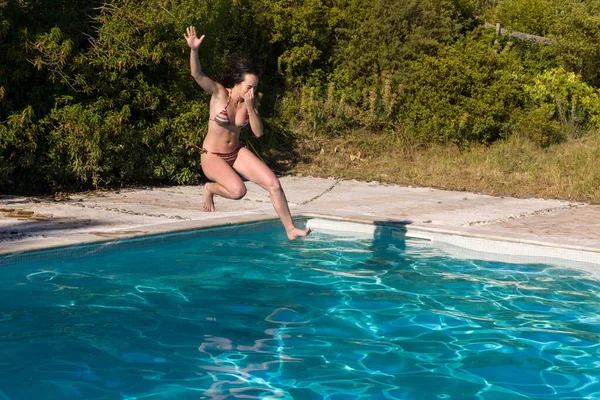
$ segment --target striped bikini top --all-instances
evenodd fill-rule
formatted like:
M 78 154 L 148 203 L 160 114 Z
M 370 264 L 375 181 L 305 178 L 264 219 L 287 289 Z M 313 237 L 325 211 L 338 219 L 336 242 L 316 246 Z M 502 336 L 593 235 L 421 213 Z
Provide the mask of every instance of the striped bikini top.
M 230 103 L 231 95 L 229 91 L 228 92 L 228 98 L 227 103 L 223 110 L 221 111 L 215 116 L 214 120 L 218 125 L 223 126 L 229 126 L 233 125 L 230 120 L 228 114 L 227 109 Z M 243 127 L 249 124 L 249 117 L 247 113 L 246 116 L 245 120 L 242 125 L 234 125 L 237 127 Z

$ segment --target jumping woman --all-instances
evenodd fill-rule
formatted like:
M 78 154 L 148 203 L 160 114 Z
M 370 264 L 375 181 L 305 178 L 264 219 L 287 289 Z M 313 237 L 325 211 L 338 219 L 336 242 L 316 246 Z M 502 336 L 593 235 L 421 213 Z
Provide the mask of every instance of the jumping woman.
M 184 36 L 191 51 L 190 55 L 191 75 L 202 88 L 211 95 L 208 128 L 201 150 L 201 165 L 205 176 L 213 182 L 205 183 L 203 193 L 203 208 L 209 212 L 215 211 L 214 196 L 218 195 L 230 199 L 241 199 L 246 193 L 246 187 L 240 175 L 268 191 L 274 208 L 282 222 L 289 240 L 308 235 L 311 231 L 298 228 L 294 225 L 286 198 L 279 180 L 267 166 L 240 141 L 241 128 L 248 125 L 255 136 L 260 138 L 264 133 L 254 93 L 259 82 L 259 72 L 247 58 L 239 57 L 230 64 L 232 87 L 228 88 L 210 78 L 202 72 L 198 55 L 198 49 L 205 36 L 197 37 L 195 27 L 189 26 Z

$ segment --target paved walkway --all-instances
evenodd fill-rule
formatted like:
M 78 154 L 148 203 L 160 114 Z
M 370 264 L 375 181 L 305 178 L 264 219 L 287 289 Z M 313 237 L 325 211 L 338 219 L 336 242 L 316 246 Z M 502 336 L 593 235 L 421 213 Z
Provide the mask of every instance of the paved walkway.
M 351 220 L 400 223 L 415 231 L 449 233 L 464 237 L 501 239 L 515 243 L 528 243 L 585 252 L 597 256 L 600 265 L 600 206 L 554 200 L 495 197 L 465 192 L 447 191 L 352 181 L 289 176 L 280 178 L 294 215 L 337 217 Z M 248 192 L 244 200 L 234 201 L 216 198 L 217 212 L 207 213 L 202 210 L 202 186 L 140 188 L 72 195 L 64 198 L 41 198 L 0 195 L 0 254 L 141 235 L 274 218 L 276 217 L 266 192 L 248 182 Z

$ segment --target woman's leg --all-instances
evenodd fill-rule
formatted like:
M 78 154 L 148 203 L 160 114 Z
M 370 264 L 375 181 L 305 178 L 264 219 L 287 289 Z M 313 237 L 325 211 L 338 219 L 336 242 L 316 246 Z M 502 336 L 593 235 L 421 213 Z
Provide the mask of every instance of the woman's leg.
M 201 154 L 201 165 L 205 176 L 214 182 L 205 183 L 203 194 L 203 205 L 205 210 L 210 212 L 215 211 L 213 196 L 216 195 L 231 199 L 241 199 L 246 193 L 246 188 L 242 180 L 229 164 L 219 157 L 213 154 L 207 153 Z
M 303 230 L 295 227 L 291 215 L 285 195 L 278 179 L 275 175 L 259 158 L 246 148 L 241 148 L 237 158 L 233 166 L 241 175 L 265 189 L 270 193 L 270 197 L 274 208 L 281 220 L 286 230 L 287 235 L 290 240 L 296 239 L 297 237 L 309 235 L 310 230 Z

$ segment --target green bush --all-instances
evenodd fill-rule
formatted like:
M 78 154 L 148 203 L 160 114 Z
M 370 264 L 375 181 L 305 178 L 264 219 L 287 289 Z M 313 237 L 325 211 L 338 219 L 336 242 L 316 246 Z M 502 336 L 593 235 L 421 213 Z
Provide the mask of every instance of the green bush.
M 514 31 L 518 31 L 535 35 L 544 36 L 548 35 L 551 31 L 557 19 L 557 13 L 555 7 L 558 0 L 521 0 L 517 1 L 511 0 L 500 0 L 497 6 L 491 11 L 487 17 L 494 23 L 500 23 L 502 27 Z
M 532 115 L 541 120 L 542 116 L 547 120 L 558 124 L 561 133 L 556 136 L 553 129 L 549 129 L 547 140 L 535 140 L 538 144 L 547 145 L 564 139 L 577 137 L 587 130 L 600 128 L 600 92 L 582 81 L 581 77 L 572 72 L 568 72 L 562 68 L 556 68 L 540 74 L 534 78 L 533 82 L 525 87 L 529 100 L 529 106 L 532 110 Z M 535 135 L 539 135 L 536 130 Z
M 194 25 L 206 38 L 201 49 L 202 68 L 215 79 L 221 78 L 226 53 L 244 49 L 256 57 L 265 71 L 261 84 L 261 114 L 265 120 L 266 138 L 251 141 L 262 153 L 274 148 L 293 150 L 293 131 L 304 130 L 318 138 L 366 128 L 375 132 L 401 133 L 413 143 L 489 143 L 517 132 L 544 146 L 580 135 L 600 125 L 598 93 L 600 82 L 600 6 L 596 0 L 335 0 L 214 0 L 86 1 L 35 0 L 0 2 L 0 190 L 83 188 L 146 182 L 193 183 L 202 178 L 197 151 L 205 134 L 208 115 L 208 97 L 189 76 L 189 51 L 182 37 L 187 25 Z M 511 28 L 550 36 L 558 40 L 556 47 L 520 42 L 479 30 L 476 16 L 494 16 Z
M 411 62 L 423 55 L 435 56 L 440 48 L 455 41 L 462 36 L 462 32 L 472 21 L 467 2 L 447 0 L 415 1 L 389 0 L 379 0 L 375 2 L 364 0 L 348 0 L 334 3 L 328 10 L 329 22 L 330 29 L 334 31 L 336 39 L 331 49 L 327 48 L 331 36 L 317 33 L 324 30 L 323 24 L 312 23 L 309 35 L 308 30 L 297 38 L 322 38 L 310 42 L 329 63 L 321 63 L 310 71 L 288 80 L 288 91 L 282 98 L 281 117 L 290 124 L 315 134 L 334 135 L 344 130 L 357 127 L 368 127 L 372 129 L 393 129 L 398 122 L 399 98 L 403 91 L 401 83 Z M 301 7 L 300 16 L 305 14 Z M 293 9 L 287 11 L 293 14 Z
M 553 27 L 552 34 L 558 41 L 558 45 L 553 48 L 561 64 L 567 71 L 571 71 L 580 75 L 584 81 L 596 87 L 600 86 L 600 3 L 596 1 L 582 1 L 570 0 L 558 3 L 562 5 L 557 10 L 560 16 Z
M 124 1 L 104 3 L 90 14 L 79 15 L 79 3 L 45 2 L 44 16 L 57 9 L 57 16 L 78 16 L 70 25 L 59 17 L 54 25 L 39 25 L 38 31 L 26 32 L 15 18 L 5 34 L 15 40 L 5 59 L 13 64 L 9 71 L 21 89 L 0 84 L 2 105 L 1 116 L 9 121 L 0 131 L 0 189 L 22 190 L 24 186 L 53 189 L 93 187 L 155 181 L 191 184 L 201 179 L 198 149 L 205 131 L 208 114 L 208 99 L 189 75 L 189 51 L 182 36 L 186 26 L 193 24 L 207 35 L 201 56 L 204 69 L 216 79 L 220 78 L 225 48 L 231 51 L 245 47 L 260 53 L 262 30 L 251 23 L 256 7 L 250 2 L 221 0 L 217 2 L 198 0 L 190 2 L 146 2 Z M 11 15 L 20 16 L 29 12 L 27 21 L 44 18 L 33 12 L 29 3 L 11 4 Z M 20 48 L 30 59 L 16 57 Z M 20 92 L 29 93 L 24 99 Z
M 410 63 L 423 55 L 436 56 L 439 49 L 445 45 L 451 44 L 462 37 L 465 24 L 469 24 L 469 16 L 461 14 L 463 10 L 458 1 L 446 0 L 434 0 L 424 1 L 416 0 L 404 1 L 398 0 L 358 1 L 342 15 L 350 14 L 336 30 L 339 37 L 336 43 L 332 60 L 334 68 L 329 79 L 349 103 L 356 106 L 361 104 L 364 109 L 369 108 L 364 102 L 364 90 L 371 91 L 378 88 L 382 83 L 381 77 L 391 79 L 391 85 L 397 87 Z
M 481 33 L 471 36 L 464 42 L 459 42 L 442 50 L 437 57 L 425 56 L 413 63 L 407 78 L 406 93 L 403 99 L 402 110 L 403 120 L 420 142 L 454 143 L 465 147 L 470 142 L 483 143 L 490 143 L 509 134 L 512 121 L 511 115 L 522 106 L 525 96 L 522 86 L 527 79 L 520 66 L 519 61 L 509 49 L 499 52 L 489 44 L 492 38 L 487 34 Z
M 549 104 L 545 104 L 526 112 L 516 119 L 514 133 L 529 140 L 536 145 L 540 147 L 545 147 L 565 141 L 567 137 L 559 122 L 555 119 L 553 107 Z
M 36 175 L 43 175 L 45 171 L 42 164 L 38 160 L 43 156 L 44 142 L 44 137 L 40 133 L 41 129 L 35 122 L 35 117 L 33 109 L 30 105 L 19 113 L 12 113 L 8 118 L 6 123 L 0 125 L 0 188 L 7 187 L 13 187 L 23 191 L 29 189 L 32 181 L 32 177 Z

